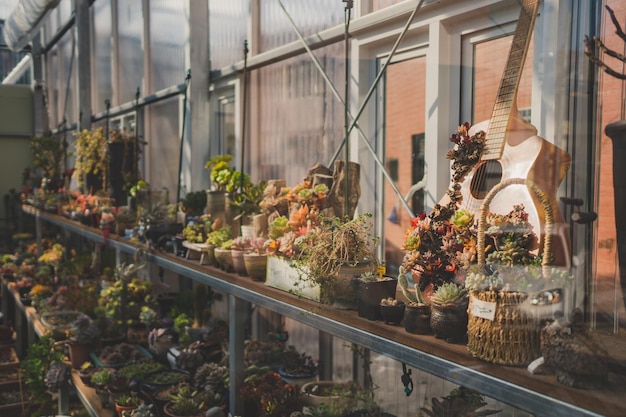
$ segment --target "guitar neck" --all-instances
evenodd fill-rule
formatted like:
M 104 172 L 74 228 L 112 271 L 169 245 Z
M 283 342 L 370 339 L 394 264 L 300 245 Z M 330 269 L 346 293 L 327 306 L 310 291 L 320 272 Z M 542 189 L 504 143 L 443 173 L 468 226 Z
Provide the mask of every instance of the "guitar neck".
M 481 160 L 501 159 L 506 137 L 511 118 L 511 112 L 516 96 L 533 29 L 538 11 L 540 0 L 523 0 L 519 18 L 507 60 L 504 73 L 499 86 L 487 133 L 485 148 L 482 155 Z

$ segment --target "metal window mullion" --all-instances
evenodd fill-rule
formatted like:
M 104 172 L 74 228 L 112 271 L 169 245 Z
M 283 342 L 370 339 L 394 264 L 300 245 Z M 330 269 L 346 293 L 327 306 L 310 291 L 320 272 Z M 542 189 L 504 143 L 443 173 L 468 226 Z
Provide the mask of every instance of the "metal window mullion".
M 115 105 L 119 105 L 119 54 L 118 11 L 118 0 L 110 0 L 111 8 L 111 57 L 112 61 L 111 70 L 112 83 L 111 84 L 112 92 L 111 103 Z

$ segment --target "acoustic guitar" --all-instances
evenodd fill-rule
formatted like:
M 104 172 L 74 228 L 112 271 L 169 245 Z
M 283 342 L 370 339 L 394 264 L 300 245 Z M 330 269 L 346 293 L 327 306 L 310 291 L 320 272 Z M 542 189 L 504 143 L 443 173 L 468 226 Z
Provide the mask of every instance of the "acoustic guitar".
M 523 67 L 539 7 L 540 0 L 523 0 L 520 15 L 490 120 L 474 125 L 470 130 L 470 136 L 481 130 L 487 132 L 485 146 L 480 161 L 461 183 L 462 206 L 472 212 L 477 213 L 485 197 L 491 188 L 500 182 L 512 178 L 532 179 L 549 197 L 554 213 L 553 264 L 569 266 L 569 234 L 567 225 L 558 209 L 558 204 L 556 200 L 557 190 L 572 162 L 569 154 L 537 135 L 536 128 L 524 120 L 517 110 L 516 102 L 517 92 Z M 541 247 L 543 226 L 545 217 L 542 205 L 526 185 L 514 185 L 505 188 L 496 195 L 489 207 L 491 212 L 505 214 L 512 210 L 514 205 L 523 204 L 529 215 L 529 221 L 533 226 L 534 232 L 539 236 Z

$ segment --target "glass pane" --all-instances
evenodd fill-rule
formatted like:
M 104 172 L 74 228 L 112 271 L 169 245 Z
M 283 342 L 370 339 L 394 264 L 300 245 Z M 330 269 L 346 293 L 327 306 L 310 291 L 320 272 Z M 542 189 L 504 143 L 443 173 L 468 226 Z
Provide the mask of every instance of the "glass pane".
M 626 94 L 623 81 L 600 71 L 598 83 L 601 87 L 598 100 L 602 134 L 596 141 L 596 153 L 595 170 L 598 177 L 597 190 L 597 235 L 594 247 L 597 256 L 592 261 L 596 272 L 592 285 L 594 313 L 593 318 L 594 323 L 599 329 L 617 332 L 622 336 L 626 331 L 626 226 L 622 210 L 626 210 L 626 188 L 623 181 L 624 171 L 624 139 L 623 132 L 610 138 L 605 131 L 610 125 L 615 131 L 620 132 L 616 127 L 626 119 Z M 605 10 L 603 18 L 606 25 L 602 28 L 600 36 L 608 48 L 623 54 L 625 43 L 618 35 Z M 613 8 L 617 20 L 623 25 L 625 13 L 624 4 L 617 1 L 607 1 L 607 6 Z M 626 73 L 622 62 L 603 53 L 602 60 L 621 75 Z
M 395 4 L 400 3 L 406 0 L 373 0 L 372 8 L 374 12 L 375 11 L 382 9 Z
M 475 44 L 474 54 L 473 123 L 490 119 L 501 79 L 513 38 L 512 35 Z M 517 94 L 517 107 L 526 119 L 530 121 L 530 109 L 532 85 L 533 40 L 531 39 L 529 48 L 523 69 Z
M 92 95 L 92 105 L 94 113 L 106 111 L 105 100 L 112 100 L 113 93 L 112 88 L 112 54 L 111 35 L 112 29 L 111 6 L 110 0 L 100 0 L 92 5 L 94 26 L 93 33 L 94 54 L 93 70 L 95 79 L 94 83 L 95 89 Z
M 78 120 L 75 104 L 77 89 L 76 60 L 76 50 L 75 52 L 76 43 L 72 41 L 72 31 L 68 31 L 59 43 L 59 49 L 61 57 L 61 67 L 59 83 L 60 89 L 59 93 L 58 112 L 59 122 L 66 118 L 68 125 Z
M 144 70 L 142 35 L 143 21 L 142 2 L 133 0 L 118 0 L 118 7 L 119 70 L 120 77 L 118 97 L 118 102 L 112 104 L 117 105 L 134 100 L 136 93 L 138 87 L 142 95 L 147 94 L 143 90 L 143 68 Z
M 286 0 L 282 3 L 302 34 L 307 36 L 328 28 L 344 23 L 344 8 L 345 4 L 336 0 L 303 1 L 297 0 Z M 261 52 L 298 40 L 297 36 L 290 24 L 287 16 L 277 1 L 263 1 L 260 6 L 261 10 L 260 23 L 261 29 L 260 48 Z
M 13 11 L 19 0 L 5 0 L 1 2 L 0 3 L 0 19 L 6 20 L 10 16 Z
M 144 154 L 149 162 L 150 171 L 146 173 L 145 178 L 152 190 L 168 189 L 170 196 L 175 196 L 177 187 L 179 144 L 180 137 L 179 126 L 179 97 L 177 96 L 154 104 L 149 107 L 150 137 L 146 138 L 147 144 L 144 150 Z
M 247 16 L 250 6 L 250 0 L 231 0 L 227 1 L 209 1 L 209 26 L 210 52 L 210 67 L 212 70 L 221 68 L 243 59 L 243 49 L 244 41 L 247 37 L 247 20 L 241 16 Z
M 182 83 L 186 77 L 185 58 L 185 45 L 189 36 L 188 19 L 188 8 L 184 2 L 174 2 L 166 0 L 159 0 L 150 2 L 150 41 L 151 61 L 150 65 L 151 77 L 150 91 L 154 92 L 170 86 Z
M 406 197 L 412 185 L 420 181 L 424 175 L 425 90 L 426 84 L 426 57 L 419 57 L 388 65 L 385 81 L 385 165 L 399 191 Z M 396 271 L 402 261 L 403 255 L 401 248 L 406 230 L 409 229 L 411 217 L 396 195 L 389 183 L 385 181 L 385 196 L 384 213 L 386 217 L 385 226 L 385 259 L 388 270 Z M 424 211 L 423 189 L 409 197 L 409 205 L 416 216 Z
M 327 165 L 343 139 L 343 107 L 327 88 L 323 79 L 312 65 L 308 55 L 295 57 L 259 70 L 258 101 L 259 127 L 258 142 L 264 145 L 260 147 L 258 161 L 253 168 L 259 170 L 259 178 L 279 178 L 286 179 L 288 184 L 297 184 L 304 178 L 309 168 L 318 161 Z M 345 78 L 344 72 L 343 45 L 339 44 L 326 47 L 316 52 L 317 57 L 335 86 L 340 90 Z
M 73 0 L 61 0 L 57 7 L 59 18 L 59 22 L 61 26 L 65 25 L 70 19 L 72 15 L 73 11 Z

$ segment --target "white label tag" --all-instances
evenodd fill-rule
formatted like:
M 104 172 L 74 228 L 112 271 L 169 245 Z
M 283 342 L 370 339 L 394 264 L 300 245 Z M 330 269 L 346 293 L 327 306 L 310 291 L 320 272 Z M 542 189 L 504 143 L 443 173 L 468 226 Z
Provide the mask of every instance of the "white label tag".
M 471 314 L 477 317 L 492 321 L 493 321 L 495 317 L 496 303 L 492 302 L 483 301 L 473 297 L 472 300 L 472 305 Z

